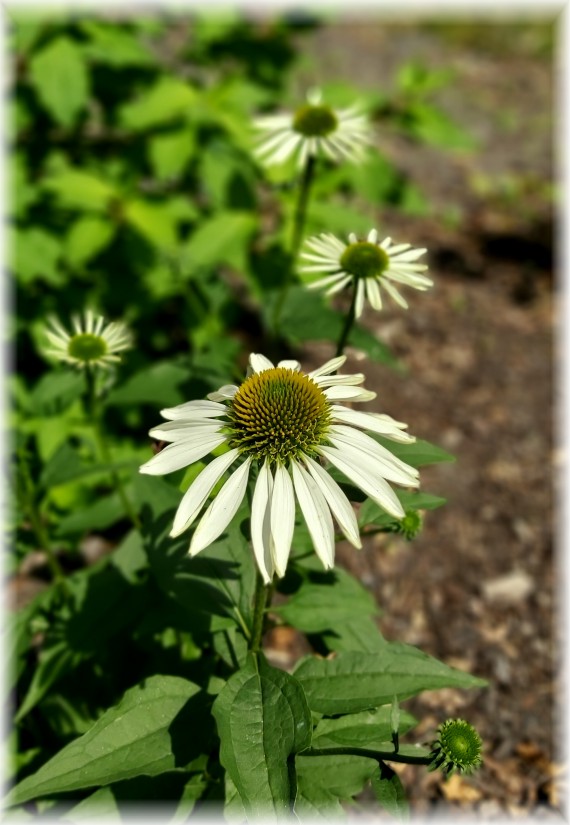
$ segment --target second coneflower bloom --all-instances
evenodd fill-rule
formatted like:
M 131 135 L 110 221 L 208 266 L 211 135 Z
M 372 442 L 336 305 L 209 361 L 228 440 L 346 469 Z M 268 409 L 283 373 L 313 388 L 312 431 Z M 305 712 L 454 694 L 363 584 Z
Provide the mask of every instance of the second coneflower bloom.
M 200 515 L 216 485 L 231 468 L 231 474 L 206 509 L 196 527 L 190 545 L 190 554 L 195 556 L 223 533 L 243 501 L 250 477 L 255 478 L 251 507 L 251 538 L 256 561 L 265 582 L 285 574 L 293 536 L 297 501 L 309 531 L 316 552 L 326 569 L 333 567 L 335 546 L 333 517 L 350 543 L 360 548 L 361 544 L 355 514 L 346 495 L 327 470 L 331 465 L 395 518 L 404 517 L 404 509 L 388 482 L 417 487 L 419 473 L 362 430 L 402 443 L 416 440 L 403 431 L 407 426 L 386 415 L 352 410 L 338 402 L 366 402 L 376 396 L 362 387 L 364 375 L 336 375 L 336 370 L 345 362 L 345 356 L 336 357 L 319 368 L 305 374 L 297 361 L 281 361 L 276 366 L 261 354 L 251 354 L 248 375 L 240 385 L 225 385 L 204 400 L 191 401 L 161 412 L 169 421 L 149 431 L 152 437 L 171 443 L 139 469 L 146 474 L 165 474 L 190 466 L 218 448 L 226 449 L 209 462 L 184 494 L 175 516 L 171 535 L 177 536 L 190 527 Z
M 83 320 L 77 316 L 72 318 L 73 332 L 68 332 L 55 317 L 48 318 L 45 333 L 48 344 L 44 349 L 44 353 L 79 368 L 109 367 L 115 362 L 120 361 L 119 353 L 132 347 L 132 337 L 126 325 L 121 322 L 105 323 L 104 317 L 95 315 L 91 310 L 86 310 Z
M 306 263 L 299 270 L 304 273 L 324 273 L 322 277 L 306 285 L 311 289 L 324 289 L 329 296 L 352 284 L 355 289 L 355 318 L 361 317 L 366 299 L 375 310 L 382 309 L 382 289 L 403 308 L 408 308 L 408 304 L 396 286 L 401 284 L 423 292 L 433 285 L 432 280 L 423 273 L 429 267 L 416 261 L 426 252 L 425 248 L 412 248 L 410 244 L 393 244 L 391 238 L 387 237 L 379 243 L 377 231 L 373 228 L 365 239 L 360 239 L 352 232 L 348 237 L 348 245 L 331 234 L 323 234 L 306 239 L 301 256 Z

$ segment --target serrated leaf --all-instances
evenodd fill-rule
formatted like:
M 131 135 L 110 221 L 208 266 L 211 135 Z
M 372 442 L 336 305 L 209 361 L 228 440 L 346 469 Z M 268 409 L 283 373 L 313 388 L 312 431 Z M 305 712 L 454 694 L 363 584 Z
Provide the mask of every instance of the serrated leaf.
M 314 574 L 311 579 L 304 581 L 299 589 L 289 600 L 287 604 L 272 608 L 289 624 L 306 633 L 316 633 L 327 630 L 332 630 L 346 622 L 356 618 L 374 615 L 377 609 L 373 596 L 355 579 L 343 570 L 339 569 L 326 573 Z
M 188 703 L 200 693 L 200 687 L 187 680 L 172 676 L 153 676 L 127 691 L 119 704 L 105 712 L 88 732 L 62 749 L 35 773 L 22 781 L 10 792 L 7 802 L 11 807 L 35 798 L 97 786 L 102 786 L 140 775 L 153 776 L 184 766 L 178 764 L 173 726 L 178 716 Z
M 304 658 L 293 673 L 303 687 L 311 709 L 327 715 L 355 713 L 391 702 L 395 694 L 399 701 L 424 691 L 448 687 L 469 688 L 486 686 L 486 681 L 450 667 L 412 646 L 393 642 L 386 642 L 384 649 L 377 654 L 353 652 L 341 652 L 333 659 Z
M 288 813 L 291 794 L 290 779 L 287 760 L 292 755 L 308 747 L 311 739 L 311 717 L 302 689 L 292 676 L 267 664 L 261 655 L 257 658 L 250 654 L 246 665 L 232 676 L 214 703 L 213 710 L 221 742 L 220 760 L 237 788 L 248 816 L 262 815 L 265 821 L 276 821 Z
M 84 57 L 81 49 L 76 42 L 65 36 L 60 36 L 31 57 L 29 70 L 31 82 L 43 106 L 58 123 L 68 128 L 74 124 L 80 111 L 86 106 L 89 94 L 89 78 Z
M 141 131 L 167 123 L 181 116 L 189 114 L 197 99 L 197 93 L 190 85 L 174 77 L 163 76 L 150 88 L 141 93 L 138 98 L 122 107 L 119 117 L 123 126 L 130 130 Z
M 72 224 L 66 238 L 65 249 L 65 255 L 69 263 L 74 267 L 81 267 L 97 255 L 101 251 L 108 246 L 115 232 L 115 228 L 111 221 L 95 216 L 85 216 L 80 218 Z
M 409 806 L 404 788 L 398 775 L 388 766 L 382 763 L 377 771 L 372 776 L 372 780 L 371 784 L 376 798 L 382 807 L 386 810 L 395 818 L 401 821 L 407 821 L 409 818 Z

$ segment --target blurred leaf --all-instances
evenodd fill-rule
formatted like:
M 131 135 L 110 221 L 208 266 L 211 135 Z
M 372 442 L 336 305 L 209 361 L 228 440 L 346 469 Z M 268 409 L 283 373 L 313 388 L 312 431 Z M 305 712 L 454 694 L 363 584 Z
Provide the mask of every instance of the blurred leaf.
M 404 788 L 398 775 L 388 766 L 382 763 L 379 768 L 372 776 L 372 788 L 377 799 L 381 806 L 386 810 L 395 818 L 401 821 L 407 821 L 409 818 L 409 807 Z
M 196 149 L 195 131 L 191 128 L 187 127 L 174 131 L 157 135 L 149 139 L 148 147 L 150 162 L 156 177 L 162 180 L 179 177 L 184 173 L 189 161 L 195 153 Z
M 8 170 L 10 182 L 8 204 L 9 214 L 18 219 L 20 219 L 24 217 L 28 209 L 38 198 L 38 188 L 30 183 L 28 176 L 28 168 L 26 159 L 23 152 L 16 152 L 12 156 Z
M 81 372 L 68 369 L 49 371 L 41 377 L 34 387 L 29 397 L 29 410 L 40 416 L 46 416 L 59 415 L 75 401 L 79 398 L 85 390 L 85 376 Z
M 327 715 L 354 713 L 391 702 L 394 696 L 401 700 L 417 694 L 424 690 L 433 690 L 445 687 L 472 688 L 486 686 L 486 681 L 450 667 L 412 646 L 394 642 L 386 642 L 383 650 L 376 654 L 349 652 L 339 652 L 333 660 L 305 657 L 295 669 L 294 675 L 301 682 L 311 709 Z
M 197 99 L 197 92 L 188 84 L 179 79 L 167 76 L 158 78 L 154 86 L 139 94 L 138 98 L 122 107 L 119 117 L 124 128 L 140 131 L 165 124 L 181 116 L 189 114 Z
M 428 103 L 413 103 L 409 113 L 411 119 L 407 124 L 407 129 L 417 138 L 429 144 L 441 147 L 445 149 L 472 150 L 476 144 L 474 138 L 437 108 Z
M 359 234 L 367 234 L 374 225 L 374 218 L 364 216 L 346 203 L 330 202 L 314 202 L 309 205 L 307 223 L 307 235 L 325 231 L 338 234 L 343 241 L 350 231 Z
M 373 437 L 395 455 L 406 463 L 417 468 L 425 465 L 443 462 L 454 462 L 455 458 L 452 454 L 448 453 L 441 448 L 424 440 L 418 439 L 414 443 L 404 444 L 400 443 L 375 435 Z
M 164 204 L 141 200 L 132 200 L 124 204 L 124 213 L 126 220 L 152 244 L 165 249 L 173 249 L 177 244 L 177 231 L 176 222 L 168 208 Z
M 65 255 L 69 263 L 74 267 L 81 267 L 109 245 L 115 231 L 114 225 L 108 220 L 94 216 L 85 216 L 77 219 L 71 226 L 66 239 Z
M 27 714 L 44 696 L 49 690 L 61 677 L 65 673 L 75 667 L 82 658 L 82 654 L 70 649 L 66 641 L 62 641 L 44 648 L 40 653 L 30 686 L 14 717 L 16 722 L 21 721 Z
M 218 213 L 213 217 L 206 220 L 196 229 L 183 249 L 183 258 L 185 266 L 190 272 L 200 267 L 210 267 L 225 262 L 239 270 L 245 270 L 247 266 L 247 256 L 250 239 L 257 226 L 257 217 L 246 211 L 227 211 Z
M 396 493 L 405 510 L 429 510 L 436 509 L 446 503 L 446 499 L 441 497 L 419 492 L 409 493 L 411 492 L 400 490 L 395 490 Z M 361 506 L 358 513 L 358 524 L 363 527 L 370 524 L 377 524 L 383 526 L 395 523 L 399 520 L 389 514 L 369 498 Z
M 173 746 L 173 726 L 182 711 L 199 692 L 199 687 L 191 682 L 175 676 L 152 676 L 126 692 L 121 702 L 106 712 L 88 732 L 62 749 L 35 773 L 22 781 L 10 793 L 7 801 L 8 805 L 16 805 L 41 796 L 108 784 L 140 775 L 153 776 L 180 767 Z
M 80 24 L 82 31 L 89 35 L 89 40 L 84 47 L 85 54 L 94 61 L 118 68 L 146 66 L 152 65 L 154 58 L 141 42 L 137 34 L 127 30 L 124 24 L 118 26 L 107 22 L 102 23 L 91 20 L 82 20 Z
M 43 469 L 39 479 L 39 485 L 47 488 L 65 484 L 77 479 L 96 475 L 107 474 L 114 470 L 129 467 L 134 468 L 138 462 L 134 459 L 107 464 L 101 463 L 86 463 L 76 449 L 66 442 L 61 445 L 50 457 Z
M 156 409 L 156 415 L 158 418 L 158 408 L 175 406 L 187 400 L 179 389 L 180 384 L 189 379 L 189 370 L 170 361 L 162 361 L 145 367 L 133 375 L 120 386 L 111 391 L 106 401 L 106 406 L 138 404 L 151 403 Z
M 63 536 L 83 533 L 91 530 L 101 530 L 109 527 L 125 515 L 124 506 L 118 494 L 114 493 L 97 499 L 93 504 L 82 508 L 62 518 L 57 528 L 57 536 Z
M 42 280 L 53 286 L 61 286 L 67 278 L 58 265 L 61 258 L 62 248 L 60 240 L 43 229 L 37 228 L 23 229 L 17 228 L 15 235 L 15 266 L 18 277 L 23 285 L 27 285 L 36 280 Z
M 249 158 L 240 153 L 226 140 L 219 140 L 209 143 L 201 154 L 201 163 L 200 170 L 204 188 L 211 204 L 217 209 L 227 208 L 236 209 L 251 209 L 255 206 L 254 179 L 254 170 Z
M 112 200 L 117 199 L 120 194 L 115 186 L 89 172 L 67 167 L 52 173 L 43 183 L 44 188 L 52 192 L 59 201 L 61 206 L 83 210 L 91 210 L 99 212 L 106 211 Z
M 288 813 L 291 794 L 290 779 L 287 761 L 288 757 L 308 747 L 311 741 L 311 717 L 302 689 L 292 676 L 269 665 L 261 655 L 257 658 L 250 654 L 244 667 L 232 675 L 214 703 L 213 710 L 221 742 L 220 760 L 236 786 L 249 818 L 261 814 L 265 821 L 278 821 Z
M 64 36 L 60 36 L 31 57 L 29 69 L 30 79 L 39 99 L 45 108 L 60 125 L 67 127 L 74 125 L 78 115 L 87 104 L 89 93 L 89 80 L 86 65 L 82 51 L 74 41 Z

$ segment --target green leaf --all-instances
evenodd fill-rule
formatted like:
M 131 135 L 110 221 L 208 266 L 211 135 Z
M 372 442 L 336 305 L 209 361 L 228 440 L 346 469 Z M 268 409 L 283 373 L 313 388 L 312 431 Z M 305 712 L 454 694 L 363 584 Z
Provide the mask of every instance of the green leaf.
M 59 124 L 65 127 L 73 126 L 78 115 L 86 106 L 89 95 L 89 78 L 82 50 L 78 47 L 74 41 L 64 36 L 59 36 L 31 58 L 29 67 L 30 79 L 42 105 Z
M 55 195 L 62 207 L 101 212 L 106 211 L 111 202 L 120 197 L 120 193 L 114 185 L 90 173 L 79 169 L 65 168 L 51 174 L 43 183 L 44 188 Z
M 62 251 L 61 242 L 54 235 L 36 227 L 28 229 L 15 229 L 15 258 L 14 265 L 18 278 L 23 285 L 27 285 L 37 280 L 45 282 L 53 286 L 61 286 L 65 281 L 65 275 L 59 267 Z
M 221 263 L 229 264 L 239 270 L 244 270 L 247 266 L 247 257 L 250 239 L 257 226 L 257 217 L 246 211 L 227 211 L 218 213 L 213 217 L 203 222 L 191 236 L 183 251 L 183 260 L 188 271 L 192 272 L 199 268 L 212 267 Z
M 54 371 L 44 374 L 36 384 L 30 396 L 30 410 L 41 416 L 52 416 L 59 415 L 76 400 L 77 400 L 85 389 L 85 379 L 84 374 L 67 369 Z
M 110 787 L 103 787 L 91 794 L 76 805 L 66 813 L 61 815 L 60 820 L 62 822 L 83 823 L 91 821 L 106 821 L 121 823 L 120 810 L 112 788 Z
M 123 503 L 117 492 L 101 498 L 94 503 L 68 515 L 61 519 L 56 531 L 58 536 L 64 536 L 83 533 L 89 530 L 102 530 L 113 524 L 126 514 Z
M 441 506 L 446 503 L 446 499 L 441 497 L 419 492 L 411 492 L 400 490 L 395 491 L 405 510 L 432 510 Z M 367 525 L 373 524 L 381 526 L 388 526 L 397 523 L 399 520 L 390 515 L 382 508 L 377 504 L 368 498 L 360 507 L 358 515 L 358 524 L 363 527 Z
M 267 664 L 261 655 L 257 659 L 251 654 L 245 666 L 231 677 L 214 703 L 213 709 L 221 742 L 220 759 L 238 790 L 248 816 L 262 815 L 266 821 L 275 821 L 287 815 L 291 793 L 287 758 L 309 746 L 311 738 L 311 717 L 302 689 L 292 676 Z
M 330 823 L 331 818 L 343 818 L 344 811 L 338 800 L 348 801 L 361 791 L 378 764 L 373 760 L 362 757 L 336 755 L 315 757 L 305 757 L 301 754 L 296 758 L 297 778 L 297 798 L 295 804 L 295 811 L 301 818 L 310 817 L 316 821 L 323 820 Z
M 196 102 L 198 96 L 196 91 L 188 84 L 174 77 L 162 76 L 152 88 L 144 90 L 136 100 L 122 107 L 119 118 L 123 126 L 130 130 L 141 131 L 165 124 L 179 117 L 189 114 Z
M 132 67 L 139 67 L 152 65 L 154 58 L 141 42 L 136 34 L 127 30 L 124 25 L 112 25 L 91 20 L 80 21 L 80 27 L 89 37 L 89 41 L 84 47 L 85 53 L 96 62 L 119 68 Z
M 316 748 L 337 747 L 354 747 L 381 750 L 392 734 L 391 706 L 387 705 L 380 707 L 373 711 L 368 711 L 332 718 L 322 718 L 318 723 L 313 733 L 312 747 Z M 415 726 L 418 721 L 410 714 L 401 710 L 399 733 L 403 734 Z
M 115 228 L 111 221 L 95 216 L 84 216 L 75 221 L 71 226 L 66 238 L 65 253 L 68 262 L 74 267 L 81 267 L 96 256 L 100 252 L 108 246 L 115 232 Z
M 139 199 L 127 202 L 124 207 L 124 214 L 127 221 L 151 244 L 165 250 L 169 250 L 175 247 L 178 241 L 177 230 L 177 223 L 169 209 L 163 204 Z
M 386 642 L 384 649 L 377 654 L 354 652 L 341 652 L 332 660 L 309 657 L 302 660 L 293 673 L 304 688 L 310 709 L 327 715 L 355 713 L 391 702 L 395 695 L 401 700 L 417 694 L 424 690 L 433 690 L 448 687 L 469 688 L 486 686 L 486 681 L 450 667 L 412 646 L 393 642 Z
M 383 649 L 385 641 L 380 632 L 376 623 L 372 617 L 359 616 L 336 626 L 332 630 L 322 633 L 321 638 L 329 651 L 360 651 L 368 653 L 374 653 Z
M 414 467 L 418 468 L 425 465 L 443 462 L 455 462 L 455 457 L 448 453 L 441 448 L 426 441 L 419 439 L 412 443 L 404 444 L 389 440 L 382 437 L 383 436 L 372 436 L 395 455 L 406 463 Z
M 372 780 L 371 785 L 376 798 L 382 807 L 386 810 L 395 818 L 401 821 L 407 821 L 409 818 L 409 807 L 404 788 L 398 775 L 388 766 L 382 763 L 379 767 L 379 770 L 372 775 Z
M 308 212 L 308 228 L 307 235 L 324 231 L 339 234 L 343 239 L 351 231 L 359 235 L 367 234 L 374 225 L 374 220 L 370 217 L 365 216 L 345 204 L 328 200 L 324 202 L 311 202 Z
M 106 406 L 150 404 L 156 407 L 158 402 L 163 406 L 174 406 L 183 402 L 185 398 L 179 387 L 182 382 L 189 379 L 189 370 L 171 361 L 163 361 L 148 365 L 133 375 L 117 388 L 111 391 L 106 401 Z
M 150 163 L 157 178 L 161 180 L 166 180 L 178 177 L 182 175 L 196 150 L 196 139 L 194 130 L 188 127 L 152 137 L 149 141 L 148 147 Z
M 11 791 L 7 800 L 9 805 L 17 805 L 38 797 L 97 786 L 102 786 L 140 775 L 153 776 L 185 765 L 179 765 L 175 745 L 180 734 L 186 737 L 187 731 L 175 733 L 174 727 L 180 714 L 199 693 L 201 688 L 191 682 L 177 676 L 151 676 L 126 692 L 119 704 L 105 712 L 88 732 L 62 749 L 34 774 L 26 778 Z
M 17 723 L 42 699 L 49 690 L 60 678 L 63 674 L 68 672 L 80 662 L 82 656 L 69 648 L 64 640 L 42 651 L 33 675 L 32 681 L 20 706 L 14 718 Z
M 55 487 L 77 479 L 92 476 L 109 474 L 111 471 L 126 467 L 130 467 L 134 470 L 139 464 L 135 460 L 116 462 L 109 464 L 86 464 L 77 451 L 69 443 L 65 442 L 58 447 L 50 457 L 43 469 L 39 481 L 41 487 L 48 488 Z
M 306 633 L 316 633 L 327 630 L 333 630 L 344 623 L 360 617 L 367 617 L 375 614 L 377 609 L 373 596 L 353 577 L 341 569 L 336 569 L 332 572 L 313 574 L 310 580 L 304 581 L 298 591 L 291 597 L 286 605 L 272 607 L 287 623 Z

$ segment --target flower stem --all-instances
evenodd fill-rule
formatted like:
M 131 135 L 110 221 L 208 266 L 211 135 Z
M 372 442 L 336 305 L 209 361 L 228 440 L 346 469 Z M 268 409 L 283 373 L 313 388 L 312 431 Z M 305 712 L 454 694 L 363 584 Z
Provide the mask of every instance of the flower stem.
M 344 350 L 355 320 L 355 311 L 357 291 L 357 282 L 355 278 L 353 285 L 353 292 L 350 307 L 340 336 L 337 345 L 335 357 L 338 357 L 344 354 Z
M 248 647 L 251 652 L 255 653 L 260 652 L 263 635 L 265 620 L 265 611 L 271 600 L 273 589 L 272 585 L 265 585 L 262 577 L 258 571 L 256 577 L 256 586 L 254 595 L 253 612 L 253 623 L 251 637 L 249 640 Z
M 364 757 L 373 759 L 379 762 L 387 761 L 423 765 L 429 765 L 432 760 L 432 756 L 418 756 L 406 755 L 392 751 L 380 751 L 350 747 L 338 747 L 334 748 L 310 748 L 304 751 L 299 755 L 306 756 L 319 756 L 350 755 Z
M 95 371 L 88 367 L 86 370 L 87 390 L 87 403 L 90 414 L 93 431 L 101 458 L 106 464 L 112 465 L 112 457 L 107 443 L 104 437 L 101 425 L 100 414 L 100 410 L 96 393 L 95 380 Z M 140 520 L 127 495 L 119 475 L 115 469 L 111 468 L 109 472 L 114 486 L 123 505 L 125 511 L 136 529 L 140 530 L 141 526 Z
M 275 304 L 273 318 L 274 337 L 278 336 L 280 316 L 292 281 L 297 258 L 302 241 L 311 185 L 313 181 L 316 159 L 314 155 L 309 155 L 305 164 L 299 190 L 298 198 L 295 210 L 291 247 L 291 259 L 289 272 L 283 283 Z

